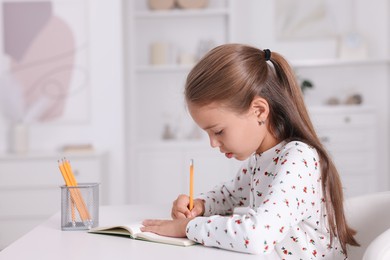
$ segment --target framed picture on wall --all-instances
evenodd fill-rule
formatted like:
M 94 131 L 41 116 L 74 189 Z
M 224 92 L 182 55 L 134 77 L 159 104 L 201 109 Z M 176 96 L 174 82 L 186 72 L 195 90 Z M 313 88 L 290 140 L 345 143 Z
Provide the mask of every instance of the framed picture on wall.
M 5 117 L 12 122 L 39 123 L 57 123 L 74 124 L 87 122 L 90 117 L 90 95 L 88 54 L 89 50 L 88 31 L 88 2 L 82 0 L 60 1 L 41 1 L 2 1 L 1 6 L 1 24 L 0 79 L 0 105 Z
M 319 38 L 333 37 L 337 34 L 334 23 L 334 15 L 332 12 L 332 8 L 330 0 L 293 0 L 295 1 L 287 0 L 275 0 L 275 30 L 276 38 L 282 40 L 312 39 Z

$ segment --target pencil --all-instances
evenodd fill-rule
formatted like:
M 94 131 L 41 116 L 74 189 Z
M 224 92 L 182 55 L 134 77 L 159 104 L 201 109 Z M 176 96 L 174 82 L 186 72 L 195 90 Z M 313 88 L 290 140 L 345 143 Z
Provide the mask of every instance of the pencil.
M 66 186 L 71 186 L 70 182 L 69 177 L 66 172 L 63 164 L 58 160 L 58 165 L 61 173 L 63 177 L 66 184 Z M 72 224 L 75 223 L 75 215 L 74 208 L 75 204 L 74 199 L 75 201 L 75 196 L 72 192 L 71 195 L 71 210 Z
M 194 199 L 193 194 L 194 196 L 194 189 L 193 191 L 194 185 L 194 161 L 192 158 L 190 161 L 190 185 L 189 202 L 189 210 L 192 210 L 194 205 Z
M 72 226 L 74 227 L 76 226 L 76 222 L 75 207 L 75 203 L 73 199 L 71 199 L 71 210 Z
M 82 220 L 84 221 L 92 219 L 91 218 L 84 200 L 82 196 L 81 191 L 77 188 L 70 188 L 75 190 L 77 200 L 76 203 L 76 207 L 78 203 L 82 212 L 79 211 L 82 216 Z M 78 186 L 78 184 L 71 168 L 70 161 L 65 158 L 63 160 L 65 171 L 65 173 L 66 171 L 70 180 L 71 186 L 76 187 Z
M 60 171 L 65 181 L 66 185 L 66 186 L 70 187 L 69 192 L 70 190 L 71 199 L 73 203 L 76 207 L 82 220 L 84 221 L 88 221 L 90 220 L 90 216 L 87 208 L 83 199 L 80 191 L 77 187 L 77 183 L 73 173 L 71 169 L 69 161 L 65 159 L 62 159 L 62 163 L 58 162 Z M 74 216 L 72 213 L 72 221 L 74 221 Z

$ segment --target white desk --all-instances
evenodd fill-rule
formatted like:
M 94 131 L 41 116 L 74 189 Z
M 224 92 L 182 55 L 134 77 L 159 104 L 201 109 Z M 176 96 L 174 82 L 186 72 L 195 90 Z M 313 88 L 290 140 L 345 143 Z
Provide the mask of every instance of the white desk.
M 214 248 L 210 248 L 199 245 L 188 247 L 182 247 L 129 239 L 122 237 L 104 235 L 90 234 L 85 231 L 61 231 L 60 222 L 60 214 L 58 213 L 0 252 L 0 260 L 36 259 L 43 260 L 57 260 L 116 259 L 181 259 L 185 260 L 214 259 L 232 260 L 239 259 L 275 259 L 273 258 L 266 258 L 256 255 L 251 255 Z M 132 222 L 149 218 L 170 218 L 170 206 L 158 206 L 125 205 L 121 206 L 104 206 L 100 207 L 100 225 L 108 225 Z

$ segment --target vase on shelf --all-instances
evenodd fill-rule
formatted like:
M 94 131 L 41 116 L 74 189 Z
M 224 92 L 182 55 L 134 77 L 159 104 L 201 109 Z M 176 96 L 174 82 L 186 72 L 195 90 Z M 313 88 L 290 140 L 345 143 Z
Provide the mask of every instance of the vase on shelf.
M 28 132 L 28 125 L 24 123 L 17 123 L 15 124 L 11 124 L 10 128 L 9 129 L 9 139 L 8 137 L 9 143 L 8 142 L 9 147 L 9 152 L 17 154 L 26 153 L 28 152 L 29 143 Z

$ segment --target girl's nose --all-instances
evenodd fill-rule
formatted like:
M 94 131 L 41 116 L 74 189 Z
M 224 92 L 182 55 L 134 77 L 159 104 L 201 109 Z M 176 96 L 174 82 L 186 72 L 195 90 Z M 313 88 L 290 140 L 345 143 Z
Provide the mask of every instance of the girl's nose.
M 217 139 L 210 136 L 209 139 L 210 137 L 210 146 L 213 148 L 219 147 L 220 145 L 220 143 Z

